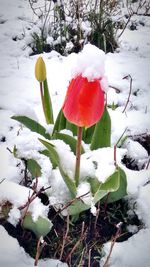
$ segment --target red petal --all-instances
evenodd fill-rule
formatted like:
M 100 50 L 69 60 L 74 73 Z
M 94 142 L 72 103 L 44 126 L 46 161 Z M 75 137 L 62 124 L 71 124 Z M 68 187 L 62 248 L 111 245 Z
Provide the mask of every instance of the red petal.
M 96 123 L 101 117 L 103 113 L 104 109 L 104 93 L 101 88 L 99 80 L 94 80 L 93 82 L 89 82 L 88 79 L 81 76 L 78 76 L 78 77 L 72 80 L 68 88 L 68 89 L 63 107 L 63 111 L 66 118 L 71 122 L 81 127 L 86 126 L 84 127 L 89 127 Z

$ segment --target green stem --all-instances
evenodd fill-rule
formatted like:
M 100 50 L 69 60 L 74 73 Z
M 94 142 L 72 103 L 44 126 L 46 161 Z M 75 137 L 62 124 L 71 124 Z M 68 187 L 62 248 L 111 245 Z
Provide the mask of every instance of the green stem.
M 40 91 L 42 104 L 44 114 L 45 116 L 45 107 L 44 100 L 43 87 L 43 82 L 40 82 Z
M 80 169 L 80 165 L 81 149 L 82 133 L 82 127 L 78 127 L 77 132 L 77 139 L 76 154 L 76 160 L 75 175 L 75 181 L 77 187 L 79 183 Z

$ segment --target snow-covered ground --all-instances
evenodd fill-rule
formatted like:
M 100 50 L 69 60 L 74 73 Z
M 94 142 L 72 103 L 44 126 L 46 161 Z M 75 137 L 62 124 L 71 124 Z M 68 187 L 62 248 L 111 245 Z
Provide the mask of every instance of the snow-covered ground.
M 41 144 L 37 142 L 37 135 L 32 133 L 26 129 L 22 130 L 17 122 L 11 119 L 11 115 L 27 115 L 30 117 L 35 118 L 44 125 L 45 124 L 41 106 L 39 86 L 34 76 L 34 69 L 36 60 L 38 56 L 28 56 L 29 50 L 23 40 L 14 41 L 13 38 L 17 35 L 21 34 L 33 17 L 28 1 L 18 0 L 13 1 L 5 0 L 0 0 L 0 59 L 1 63 L 0 74 L 0 140 L 6 139 L 6 142 L 0 142 L 0 181 L 6 179 L 0 185 L 0 200 L 11 200 L 15 208 L 10 215 L 10 222 L 16 222 L 20 215 L 16 211 L 18 206 L 23 204 L 28 195 L 27 188 L 21 190 L 18 184 L 23 178 L 17 165 L 18 161 L 7 149 L 12 150 L 14 145 L 16 144 L 21 157 L 28 157 L 30 155 L 41 163 L 42 167 L 42 176 L 39 180 L 39 186 L 49 186 L 49 181 L 53 189 L 50 200 L 54 203 L 63 203 L 65 194 L 67 200 L 68 192 L 64 183 L 57 170 L 53 171 L 52 167 L 46 157 L 39 155 L 37 151 L 41 148 Z M 108 53 L 106 56 L 106 74 L 110 85 L 119 89 L 121 93 L 117 93 L 114 89 L 110 88 L 107 101 L 110 106 L 113 103 L 118 106 L 115 110 L 109 109 L 112 122 L 112 146 L 116 143 L 126 128 L 128 135 L 136 135 L 150 133 L 150 77 L 149 73 L 150 67 L 150 17 L 142 17 L 140 18 L 143 22 L 145 26 L 139 25 L 136 31 L 125 30 L 119 41 L 121 46 L 115 54 Z M 141 230 L 128 240 L 122 243 L 115 244 L 110 262 L 110 267 L 141 267 L 139 266 L 149 267 L 150 259 L 149 246 L 150 248 L 150 218 L 149 214 L 150 202 L 150 185 L 146 182 L 150 181 L 150 168 L 137 171 L 127 169 L 121 162 L 121 158 L 126 154 L 137 161 L 140 166 L 147 165 L 148 159 L 148 153 L 140 144 L 128 138 L 124 144 L 123 148 L 117 150 L 117 159 L 119 164 L 125 171 L 127 175 L 128 187 L 128 198 L 136 202 L 136 213 L 145 225 L 145 229 Z M 76 59 L 77 55 L 73 54 L 66 57 L 59 56 L 54 52 L 42 55 L 45 61 L 47 69 L 47 77 L 53 104 L 55 118 L 63 103 L 68 83 L 72 74 L 72 68 Z M 1 225 L 0 230 L 0 266 L 6 267 L 10 266 L 21 267 L 33 266 L 33 260 L 24 251 L 15 239 L 9 236 L 5 229 Z M 81 176 L 84 177 L 88 174 L 93 173 L 93 169 L 92 160 L 98 160 L 98 167 L 97 172 L 93 175 L 98 175 L 99 169 L 102 173 L 102 179 L 105 179 L 109 172 L 113 172 L 112 168 L 113 162 L 113 148 L 100 149 L 92 152 L 85 145 L 86 153 L 82 156 L 81 167 Z M 74 172 L 75 157 L 68 147 L 61 141 L 54 141 L 59 153 L 63 166 L 71 176 Z M 31 207 L 34 217 L 38 216 L 38 212 L 44 216 L 47 211 L 43 205 L 36 200 Z M 45 261 L 39 260 L 39 267 L 50 266 L 67 266 L 57 261 L 49 260 Z M 128 98 L 129 92 L 129 79 L 122 78 L 130 74 L 133 80 L 131 97 L 127 107 L 126 112 L 122 112 Z M 108 254 L 110 243 L 107 243 L 104 247 L 104 252 Z M 135 15 L 135 20 L 139 19 Z

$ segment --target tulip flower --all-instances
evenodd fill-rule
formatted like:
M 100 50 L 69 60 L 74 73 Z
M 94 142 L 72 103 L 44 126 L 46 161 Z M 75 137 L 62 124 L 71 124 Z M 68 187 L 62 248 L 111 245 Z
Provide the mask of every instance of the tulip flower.
M 74 79 L 72 79 L 67 92 L 63 107 L 63 112 L 65 117 L 72 123 L 80 127 L 89 127 L 93 125 L 98 122 L 102 115 L 104 110 L 104 93 L 101 87 L 100 80 L 96 79 L 93 81 L 88 81 L 87 77 L 82 77 L 82 75 L 78 76 Z
M 39 83 L 40 87 L 40 91 L 42 104 L 43 110 L 47 124 L 52 124 L 54 122 L 53 119 L 53 113 L 51 100 L 48 88 L 48 85 L 46 75 L 46 66 L 44 61 L 42 57 L 39 57 L 36 62 L 35 67 L 35 76 Z
M 68 121 L 78 126 L 78 135 L 76 151 L 76 160 L 75 177 L 76 185 L 77 187 L 79 183 L 80 163 L 81 148 L 82 132 L 82 127 L 89 127 L 97 123 L 100 119 L 103 113 L 104 109 L 104 92 L 102 89 L 101 82 L 100 84 L 101 79 L 96 79 L 92 81 L 88 81 L 87 77 L 82 77 L 82 75 L 80 75 L 73 79 L 72 79 L 68 89 L 64 103 L 62 108 L 64 115 Z
M 46 68 L 45 63 L 42 57 L 39 57 L 37 60 L 35 67 L 35 75 L 36 79 L 40 82 L 44 82 L 46 79 Z

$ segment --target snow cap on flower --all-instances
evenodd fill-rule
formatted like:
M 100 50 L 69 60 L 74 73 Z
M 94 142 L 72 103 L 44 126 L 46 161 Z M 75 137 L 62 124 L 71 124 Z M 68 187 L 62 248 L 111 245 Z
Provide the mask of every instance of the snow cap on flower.
M 105 55 L 104 52 L 95 46 L 90 44 L 84 46 L 82 51 L 77 55 L 75 64 L 72 70 L 73 77 L 69 85 L 63 107 L 62 108 L 64 115 L 67 119 L 67 120 L 76 125 L 80 127 L 89 127 L 95 124 L 99 121 L 102 116 L 104 109 L 105 101 L 104 92 L 106 92 L 108 87 L 104 68 Z
M 103 91 L 107 92 L 108 90 L 108 85 L 107 80 L 105 74 L 105 61 L 106 57 L 104 52 L 95 46 L 90 44 L 86 44 L 83 49 L 80 53 L 79 52 L 76 59 L 76 63 L 72 69 L 72 78 L 74 78 L 80 75 L 82 75 L 82 77 L 85 77 L 89 80 L 87 81 L 92 81 L 97 79 L 101 79 L 101 86 Z
M 36 79 L 40 82 L 44 82 L 46 79 L 46 68 L 45 63 L 42 57 L 39 57 L 37 60 L 35 67 L 35 75 Z

